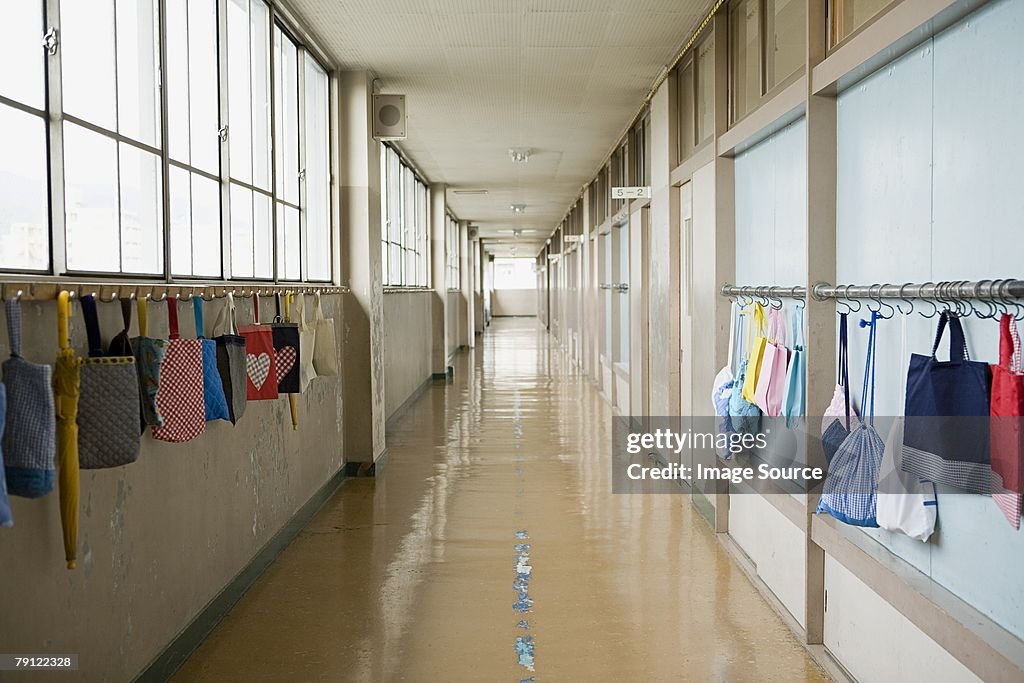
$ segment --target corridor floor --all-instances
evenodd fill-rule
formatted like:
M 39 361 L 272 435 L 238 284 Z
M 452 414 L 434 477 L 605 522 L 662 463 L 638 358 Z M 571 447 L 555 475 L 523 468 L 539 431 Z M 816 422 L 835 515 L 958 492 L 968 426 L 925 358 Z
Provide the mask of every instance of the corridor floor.
M 454 383 L 431 385 L 388 434 L 389 461 L 377 478 L 348 480 L 178 672 L 175 681 L 780 681 L 826 680 L 799 643 L 717 542 L 710 528 L 682 495 L 612 495 L 607 444 L 611 437 L 611 411 L 594 387 L 575 370 L 533 319 L 496 319 L 474 352 L 458 355 Z

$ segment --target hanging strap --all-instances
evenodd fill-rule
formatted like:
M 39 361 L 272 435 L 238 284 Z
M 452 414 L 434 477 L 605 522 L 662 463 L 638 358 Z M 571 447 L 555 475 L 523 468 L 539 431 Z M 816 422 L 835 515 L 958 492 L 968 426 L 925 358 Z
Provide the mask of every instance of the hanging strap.
M 121 299 L 120 302 L 124 327 L 123 334 L 128 337 L 132 318 L 132 307 L 130 299 Z
M 20 357 L 21 353 L 22 329 L 22 319 L 20 303 L 19 299 L 8 299 L 5 303 L 9 343 L 12 357 Z
M 868 424 L 874 424 L 876 344 L 877 338 L 877 331 L 878 311 L 872 311 L 871 320 L 860 320 L 860 327 L 869 327 L 869 333 L 862 391 L 863 412 L 867 414 Z
M 275 314 L 273 322 L 278 323 L 285 321 L 282 315 L 282 296 L 281 292 L 275 292 Z
M 139 320 L 139 336 L 144 337 L 148 336 L 148 300 L 145 298 L 137 298 L 136 307 Z
M 179 339 L 179 333 L 177 311 L 177 306 L 178 296 L 167 299 L 169 334 L 169 339 L 174 340 Z
M 204 322 L 203 299 L 199 296 L 193 296 L 192 301 L 197 339 L 204 339 Z
M 1022 355 L 1020 338 L 1016 323 L 1012 316 L 1008 314 L 1002 314 L 1000 321 L 1000 342 L 999 365 L 1015 374 L 1021 374 L 1022 368 Z
M 747 338 L 747 346 L 746 357 L 749 358 L 753 350 L 754 339 L 759 336 L 764 336 L 767 334 L 765 314 L 763 308 L 760 303 L 756 302 L 752 306 L 751 319 L 752 317 L 751 327 L 748 331 Z
M 846 430 L 850 430 L 851 422 L 850 418 L 851 414 L 851 407 L 849 389 L 848 354 L 848 313 L 840 313 L 839 334 L 839 353 L 838 374 L 837 383 L 843 387 L 846 423 Z
M 946 309 L 941 315 L 934 342 L 931 356 L 934 360 L 942 337 L 948 323 L 950 334 L 950 340 L 949 353 L 951 362 L 962 362 L 970 359 L 965 337 L 959 317 L 950 311 Z
M 315 321 L 324 320 L 325 318 L 322 308 L 321 292 L 317 291 L 315 296 L 316 300 L 315 313 Z
M 254 322 L 257 326 L 260 322 L 259 309 L 259 296 L 255 291 L 252 295 L 253 300 Z
M 82 295 L 81 302 L 87 333 L 89 351 L 88 352 L 90 357 L 101 357 L 105 355 L 102 346 L 102 342 L 95 299 L 92 295 Z
M 291 322 L 291 310 L 293 298 L 293 292 L 286 292 L 284 299 L 284 318 L 285 322 Z
M 793 341 L 794 348 L 798 348 L 802 349 L 805 345 L 805 340 L 803 318 L 803 311 L 804 307 L 802 303 L 795 305 L 791 314 L 791 321 Z
M 730 326 L 727 367 L 733 368 L 734 350 L 736 340 L 738 309 L 737 303 L 733 301 L 730 307 Z
M 70 349 L 69 319 L 71 314 L 70 295 L 68 291 L 61 291 L 58 296 L 57 305 L 58 339 L 59 348 L 63 351 Z

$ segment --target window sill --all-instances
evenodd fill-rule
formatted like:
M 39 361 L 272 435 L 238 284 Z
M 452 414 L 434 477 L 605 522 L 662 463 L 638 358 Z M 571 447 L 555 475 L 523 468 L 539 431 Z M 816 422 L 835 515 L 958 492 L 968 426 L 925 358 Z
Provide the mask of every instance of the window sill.
M 384 286 L 383 290 L 384 294 L 399 293 L 431 292 L 433 289 L 426 286 L 390 286 Z

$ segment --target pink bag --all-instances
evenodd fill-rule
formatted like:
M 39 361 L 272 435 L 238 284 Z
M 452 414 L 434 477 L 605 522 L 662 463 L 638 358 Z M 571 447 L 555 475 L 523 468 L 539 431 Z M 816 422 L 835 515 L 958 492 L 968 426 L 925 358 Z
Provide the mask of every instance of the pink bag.
M 768 343 L 765 348 L 761 369 L 755 391 L 755 403 L 767 417 L 776 417 L 781 415 L 786 383 L 789 355 L 789 350 L 785 345 L 786 338 L 784 317 L 781 309 L 770 308 L 768 315 Z
M 163 426 L 153 428 L 153 435 L 155 439 L 171 442 L 182 442 L 191 440 L 205 431 L 205 413 L 202 356 L 202 342 L 197 339 L 179 339 L 177 314 L 177 297 L 168 300 L 169 341 L 160 373 L 160 385 L 155 399 L 158 413 L 164 418 Z

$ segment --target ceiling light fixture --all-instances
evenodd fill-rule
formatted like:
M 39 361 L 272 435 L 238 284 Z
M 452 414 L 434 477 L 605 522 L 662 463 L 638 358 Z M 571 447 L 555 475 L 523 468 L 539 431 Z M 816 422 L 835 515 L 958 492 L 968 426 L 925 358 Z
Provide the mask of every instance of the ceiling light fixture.
M 509 155 L 513 163 L 528 163 L 529 161 L 532 150 L 528 148 L 511 148 L 509 151 Z
M 457 195 L 486 195 L 489 191 L 486 189 L 454 189 L 453 193 Z
M 526 208 L 526 204 L 513 204 L 509 206 L 513 212 L 517 214 L 521 214 L 525 213 Z

